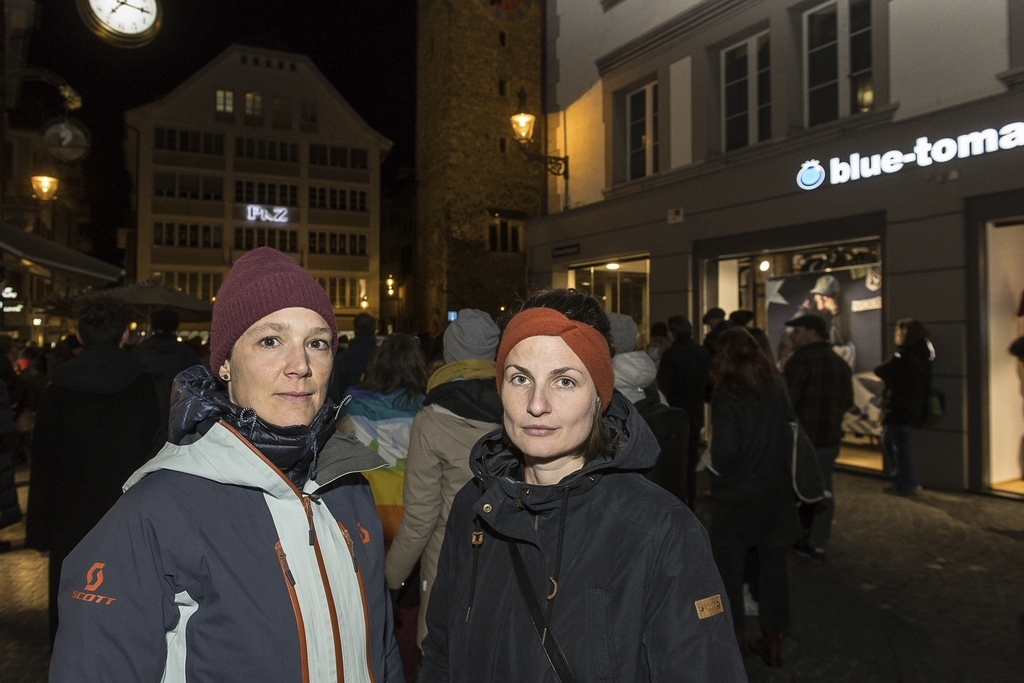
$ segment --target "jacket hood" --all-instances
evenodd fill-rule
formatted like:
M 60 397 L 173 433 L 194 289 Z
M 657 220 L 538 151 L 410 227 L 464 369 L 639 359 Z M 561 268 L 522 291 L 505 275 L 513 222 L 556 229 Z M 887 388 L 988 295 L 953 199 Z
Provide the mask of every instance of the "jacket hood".
M 321 486 L 343 473 L 373 469 L 387 465 L 381 458 L 354 439 L 336 432 L 335 425 L 339 408 L 328 398 L 310 424 L 283 427 L 267 424 L 250 408 L 243 408 L 231 402 L 207 366 L 199 365 L 181 372 L 175 380 L 172 390 L 168 438 L 170 443 L 145 469 L 158 460 L 173 446 L 187 446 L 199 442 L 222 421 L 226 426 L 221 432 L 233 431 L 262 454 L 300 489 L 311 479 Z M 199 474 L 206 469 L 199 467 L 192 473 Z M 159 467 L 156 469 L 179 469 L 175 467 Z M 194 464 L 200 461 L 191 456 Z M 335 461 L 344 461 L 340 466 Z
M 644 389 L 653 383 L 657 374 L 657 366 L 645 351 L 634 351 L 625 353 L 616 354 L 612 359 L 612 363 L 615 380 L 614 387 L 633 403 L 637 402 L 645 397 Z
M 620 392 L 614 392 L 608 408 L 601 421 L 610 434 L 614 449 L 610 458 L 595 458 L 554 486 L 526 485 L 523 479 L 523 463 L 504 443 L 499 429 L 480 440 L 474 448 L 470 460 L 471 469 L 476 477 L 481 480 L 486 491 L 481 500 L 496 495 L 519 500 L 534 511 L 558 507 L 567 487 L 572 495 L 584 492 L 594 485 L 601 476 L 616 472 L 646 471 L 655 465 L 660 452 L 657 441 L 650 429 L 631 403 Z
M 130 354 L 118 347 L 104 347 L 85 351 L 78 356 L 70 359 L 53 370 L 50 379 L 53 384 L 72 390 L 92 393 L 109 394 L 120 392 L 133 384 L 144 371 L 141 363 Z
M 439 385 L 429 391 L 424 401 L 424 405 L 436 405 L 462 418 L 483 422 L 498 423 L 502 421 L 503 410 L 492 373 L 489 379 L 454 379 Z

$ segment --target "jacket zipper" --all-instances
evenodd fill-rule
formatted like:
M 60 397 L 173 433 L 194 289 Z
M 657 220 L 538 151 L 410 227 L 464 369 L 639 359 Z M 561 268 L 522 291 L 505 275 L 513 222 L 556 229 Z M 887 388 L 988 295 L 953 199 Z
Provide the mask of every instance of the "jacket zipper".
M 279 540 L 275 545 L 275 549 L 295 615 L 299 639 L 300 658 L 302 669 L 302 683 L 309 683 L 309 669 L 308 665 L 306 637 L 301 611 L 295 586 L 295 580 L 287 562 L 286 555 Z
M 309 525 L 309 533 L 310 545 L 313 546 L 327 602 L 333 632 L 336 660 L 336 666 L 338 674 L 338 683 L 344 683 L 344 665 L 339 622 L 336 607 L 320 545 L 316 536 L 310 497 L 301 495 L 302 504 L 305 510 Z
M 357 576 L 362 603 L 366 634 L 366 652 L 367 668 L 370 678 L 371 683 L 375 683 L 375 678 L 372 665 L 370 653 L 371 634 L 368 604 L 363 578 L 354 549 L 354 545 L 350 535 L 342 522 L 338 521 L 338 524 L 346 541 L 353 563 L 354 570 Z

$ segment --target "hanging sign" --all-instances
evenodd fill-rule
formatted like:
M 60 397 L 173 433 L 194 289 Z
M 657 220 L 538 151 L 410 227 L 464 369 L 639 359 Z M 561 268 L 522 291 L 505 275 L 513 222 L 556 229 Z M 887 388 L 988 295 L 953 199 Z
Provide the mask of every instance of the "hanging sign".
M 911 151 L 892 150 L 879 154 L 851 153 L 847 160 L 837 157 L 830 158 L 827 172 L 818 159 L 811 159 L 803 163 L 796 177 L 797 186 L 805 190 L 812 190 L 822 185 L 827 178 L 830 185 L 836 185 L 871 177 L 898 172 L 907 165 L 928 166 L 934 163 L 944 163 L 956 158 L 966 158 L 1024 146 L 1024 122 L 1012 122 L 998 129 L 990 128 L 932 142 L 926 136 L 917 138 Z

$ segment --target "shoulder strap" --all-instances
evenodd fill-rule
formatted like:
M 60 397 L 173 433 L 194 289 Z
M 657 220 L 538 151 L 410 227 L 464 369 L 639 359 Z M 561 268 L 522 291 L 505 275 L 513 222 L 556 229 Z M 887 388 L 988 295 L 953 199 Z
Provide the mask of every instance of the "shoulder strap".
M 530 584 L 527 570 L 517 543 L 513 540 L 508 540 L 507 543 L 518 585 L 536 631 L 550 663 L 560 683 L 578 683 L 553 633 L 545 629 L 543 616 L 535 594 Z

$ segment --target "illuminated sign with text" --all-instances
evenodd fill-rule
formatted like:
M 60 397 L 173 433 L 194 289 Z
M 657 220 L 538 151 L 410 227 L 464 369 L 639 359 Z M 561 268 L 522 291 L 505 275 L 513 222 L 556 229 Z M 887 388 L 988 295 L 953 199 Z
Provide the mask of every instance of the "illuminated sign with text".
M 289 221 L 289 210 L 285 207 L 269 207 L 258 205 L 247 205 L 247 219 L 267 222 L 286 223 Z
M 803 163 L 796 177 L 797 185 L 803 190 L 812 190 L 822 185 L 827 177 L 830 185 L 836 185 L 871 177 L 898 172 L 907 165 L 914 164 L 921 167 L 950 161 L 956 158 L 966 158 L 1024 146 L 1024 122 L 1013 122 L 1003 126 L 998 130 L 991 128 L 930 142 L 928 137 L 918 137 L 911 151 L 892 150 L 879 154 L 850 154 L 848 161 L 837 157 L 829 159 L 828 172 L 816 158 Z

